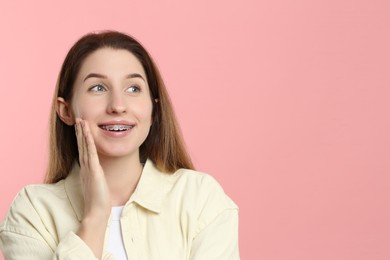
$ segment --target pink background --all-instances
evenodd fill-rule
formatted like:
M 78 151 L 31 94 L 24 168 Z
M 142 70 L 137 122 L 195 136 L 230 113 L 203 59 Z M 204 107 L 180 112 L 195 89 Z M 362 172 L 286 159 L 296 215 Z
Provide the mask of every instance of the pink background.
M 390 5 L 388 0 L 346 0 L 186 1 L 1 1 L 0 6 L 0 75 L 1 79 L 0 114 L 2 125 L 0 129 L 1 180 L 0 185 L 0 217 L 3 218 L 14 196 L 24 185 L 41 182 L 45 170 L 48 120 L 52 92 L 61 63 L 68 49 L 82 35 L 92 30 L 115 29 L 135 35 L 150 51 L 159 65 L 172 97 L 187 143 L 198 169 L 213 175 L 240 207 L 240 247 L 242 259 L 293 260 L 354 259 L 390 259 L 390 78 Z

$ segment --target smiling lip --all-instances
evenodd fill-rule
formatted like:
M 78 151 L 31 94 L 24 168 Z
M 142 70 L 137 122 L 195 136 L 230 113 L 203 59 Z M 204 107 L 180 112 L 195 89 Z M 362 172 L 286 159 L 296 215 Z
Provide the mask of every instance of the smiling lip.
M 101 124 L 98 125 L 99 127 L 105 135 L 112 137 L 123 137 L 129 134 L 135 125 L 135 124 L 128 121 L 120 120 L 116 120 L 118 121 L 113 121 L 105 122 Z

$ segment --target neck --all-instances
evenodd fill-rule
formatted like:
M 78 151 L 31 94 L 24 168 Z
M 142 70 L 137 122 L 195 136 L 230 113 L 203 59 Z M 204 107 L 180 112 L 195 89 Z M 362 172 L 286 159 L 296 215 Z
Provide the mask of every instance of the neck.
M 114 158 L 110 157 L 99 156 L 100 163 L 102 167 L 105 174 L 106 179 L 110 193 L 111 201 L 112 206 L 118 206 L 123 205 L 129 200 L 135 189 L 142 173 L 143 165 L 140 163 L 139 154 L 135 156 Z

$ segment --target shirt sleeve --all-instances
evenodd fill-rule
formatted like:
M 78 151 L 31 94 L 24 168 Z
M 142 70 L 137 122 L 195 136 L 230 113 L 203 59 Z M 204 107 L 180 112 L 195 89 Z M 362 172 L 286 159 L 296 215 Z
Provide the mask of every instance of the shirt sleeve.
M 209 224 L 201 231 L 196 236 L 193 241 L 191 251 L 190 260 L 201 260 L 205 259 L 212 260 L 239 260 L 238 233 L 238 209 L 227 209 L 221 213 Z
M 4 221 L 0 227 L 0 249 L 3 254 L 5 260 L 22 260 L 26 259 L 33 260 L 47 260 L 52 259 L 65 260 L 78 259 L 95 260 L 96 258 L 91 250 L 82 239 L 77 236 L 74 232 L 70 232 L 57 243 L 53 235 L 48 232 L 44 224 L 44 222 L 35 210 L 28 197 L 29 196 L 24 188 L 15 199 Z
M 0 247 L 4 256 L 4 259 L 9 260 L 29 259 L 33 260 L 43 259 L 41 260 L 50 259 L 59 259 L 63 260 L 80 259 L 97 259 L 87 245 L 75 234 L 71 231 L 58 245 L 58 246 L 54 252 L 43 240 L 20 234 L 19 232 L 1 231 L 0 240 Z
M 197 228 L 193 237 L 190 254 L 190 260 L 200 260 L 204 259 L 211 260 L 236 260 L 240 259 L 239 255 L 238 236 L 238 207 L 225 193 L 223 189 L 215 179 L 209 175 L 205 175 L 200 186 L 196 204 L 197 212 Z

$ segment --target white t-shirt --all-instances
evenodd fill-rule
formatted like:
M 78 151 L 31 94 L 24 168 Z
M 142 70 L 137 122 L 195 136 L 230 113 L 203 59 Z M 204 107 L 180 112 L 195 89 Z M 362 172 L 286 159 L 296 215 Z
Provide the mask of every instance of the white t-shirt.
M 112 207 L 111 218 L 111 222 L 109 230 L 109 235 L 108 240 L 107 251 L 111 253 L 115 258 L 117 260 L 127 260 L 127 256 L 125 250 L 122 236 L 120 219 L 124 206 L 119 206 L 117 207 Z

